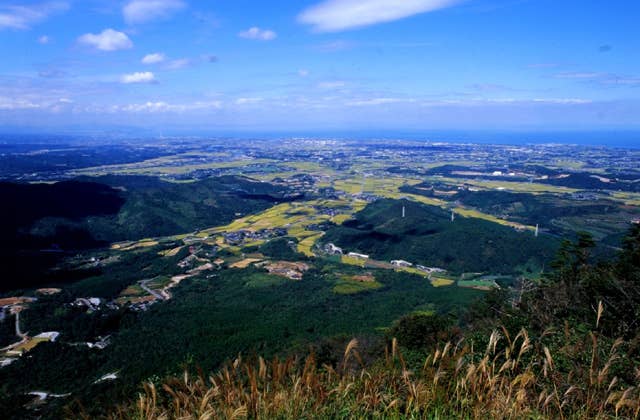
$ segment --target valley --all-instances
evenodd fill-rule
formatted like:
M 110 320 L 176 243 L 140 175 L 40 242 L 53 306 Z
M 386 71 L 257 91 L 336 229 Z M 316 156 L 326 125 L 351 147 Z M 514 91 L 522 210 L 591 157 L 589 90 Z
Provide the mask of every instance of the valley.
M 285 146 L 275 153 L 268 142 L 244 147 L 241 155 L 226 146 L 211 154 L 209 143 L 192 143 L 189 152 L 130 163 L 74 169 L 58 174 L 57 184 L 47 172 L 48 184 L 7 183 L 2 186 L 18 191 L 4 217 L 16 240 L 2 245 L 25 260 L 54 249 L 56 258 L 29 275 L 22 273 L 23 265 L 5 266 L 2 287 L 1 380 L 12 390 L 7 397 L 14 403 L 37 391 L 62 397 L 46 399 L 45 409 L 55 411 L 71 398 L 106 400 L 133 389 L 151 375 L 178 373 L 183 367 L 213 369 L 237 353 L 271 355 L 300 352 L 317 343 L 351 336 L 380 337 L 402 316 L 413 313 L 438 313 L 462 320 L 465 308 L 491 290 L 501 290 L 516 298 L 528 284 L 542 281 L 564 239 L 572 239 L 580 231 L 591 232 L 601 256 L 610 255 L 640 213 L 632 187 L 607 189 L 587 182 L 582 189 L 545 183 L 552 172 L 558 179 L 587 169 L 597 177 L 613 177 L 612 170 L 632 186 L 636 168 L 612 167 L 619 154 L 636 155 L 634 150 L 612 150 L 610 159 L 587 148 L 570 149 L 575 163 L 571 169 L 561 170 L 556 163 L 569 151 L 545 147 L 546 160 L 525 147 L 517 150 L 496 145 L 489 160 L 488 146 L 398 143 L 394 144 L 304 141 L 294 149 Z M 60 202 L 60 210 L 45 210 L 26 219 L 23 207 L 35 208 L 25 192 L 35 185 Z M 98 192 L 115 204 L 107 211 L 96 212 L 77 195 L 85 190 Z M 51 366 L 77 366 L 69 379 L 59 382 Z M 11 327 L 19 318 L 24 337 L 15 336 Z M 57 293 L 38 293 L 44 286 Z

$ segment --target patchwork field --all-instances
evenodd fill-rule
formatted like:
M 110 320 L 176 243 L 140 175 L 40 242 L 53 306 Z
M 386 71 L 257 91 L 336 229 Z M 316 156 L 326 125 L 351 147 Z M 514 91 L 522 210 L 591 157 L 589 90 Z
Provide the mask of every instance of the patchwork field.
M 195 156 L 190 153 L 181 154 L 162 157 L 129 164 L 97 166 L 73 171 L 73 174 L 79 176 L 85 175 L 90 176 L 98 176 L 106 174 L 127 175 L 150 175 L 154 176 L 173 175 L 178 175 L 192 172 L 197 170 L 216 169 L 244 168 L 248 165 L 273 164 L 277 162 L 269 159 L 260 159 L 226 160 L 227 155 L 204 153 Z

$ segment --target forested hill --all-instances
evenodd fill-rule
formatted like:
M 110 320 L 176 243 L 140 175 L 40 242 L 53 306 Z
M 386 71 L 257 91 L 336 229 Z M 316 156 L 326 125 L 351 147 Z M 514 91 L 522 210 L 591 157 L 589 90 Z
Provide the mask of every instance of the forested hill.
M 507 274 L 515 273 L 526 265 L 540 266 L 554 255 L 559 242 L 552 238 L 543 236 L 535 238 L 533 232 L 519 232 L 510 227 L 475 218 L 468 218 L 457 216 L 453 223 L 450 218 L 450 213 L 438 207 L 426 205 L 406 200 L 378 200 L 356 214 L 354 219 L 346 222 L 327 231 L 323 241 L 332 242 L 348 251 L 353 251 L 369 255 L 375 258 L 385 260 L 400 259 L 429 266 L 444 267 L 455 272 L 487 272 Z M 402 207 L 405 207 L 405 218 L 402 217 Z
M 237 358 L 213 374 L 184 375 L 166 379 L 161 383 L 146 383 L 141 395 L 131 396 L 129 405 L 109 411 L 118 418 L 147 418 L 236 417 L 261 419 L 276 418 L 537 418 L 542 419 L 637 418 L 640 413 L 640 354 L 637 343 L 640 336 L 640 225 L 631 229 L 618 256 L 609 262 L 593 262 L 591 256 L 593 241 L 584 234 L 575 243 L 565 242 L 546 281 L 539 286 L 522 293 L 514 303 L 504 291 L 496 290 L 471 306 L 463 329 L 454 326 L 449 318 L 436 314 L 416 313 L 403 317 L 387 330 L 387 346 L 378 347 L 365 340 L 352 339 L 336 352 L 333 364 L 321 364 L 314 353 L 287 359 L 277 358 L 271 361 Z
M 124 197 L 116 190 L 104 184 L 92 182 L 66 181 L 52 184 L 34 184 L 0 183 L 0 194 L 5 201 L 0 208 L 0 230 L 2 234 L 0 241 L 4 247 L 16 248 L 15 240 L 24 239 L 25 235 L 19 234 L 29 229 L 34 222 L 45 217 L 60 218 L 78 221 L 90 216 L 106 216 L 116 214 L 121 208 L 125 201 Z M 28 245 L 19 241 L 18 247 Z
M 139 176 L 106 176 L 97 178 L 96 181 L 121 190 L 126 200 L 119 213 L 113 217 L 107 218 L 94 217 L 88 220 L 87 227 L 97 239 L 110 241 L 131 240 L 185 233 L 204 228 L 228 223 L 239 216 L 263 210 L 279 202 L 290 201 L 293 197 L 289 190 L 283 187 L 238 176 L 225 176 L 184 183 L 167 182 L 155 177 Z
M 86 178 L 49 184 L 0 183 L 0 195 L 6 199 L 0 209 L 0 251 L 0 291 L 29 287 L 57 280 L 48 278 L 47 269 L 53 266 L 68 252 L 105 246 L 112 242 L 186 233 L 202 228 L 225 224 L 242 215 L 266 209 L 278 202 L 291 200 L 292 196 L 286 188 L 242 177 L 228 176 L 187 183 L 170 183 L 155 177 L 137 176 L 107 176 L 94 178 Z

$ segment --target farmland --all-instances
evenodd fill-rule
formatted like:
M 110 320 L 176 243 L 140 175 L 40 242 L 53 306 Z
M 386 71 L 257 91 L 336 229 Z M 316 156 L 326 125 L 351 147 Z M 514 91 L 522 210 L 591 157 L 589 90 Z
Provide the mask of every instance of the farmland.
M 95 201 L 115 204 L 102 214 L 91 207 L 65 208 L 51 216 L 36 214 L 17 231 L 40 249 L 56 257 L 31 290 L 27 286 L 12 296 L 37 296 L 21 313 L 22 328 L 34 333 L 56 331 L 61 335 L 54 343 L 39 339 L 20 343 L 30 353 L 0 370 L 0 380 L 16 391 L 6 398 L 22 398 L 22 394 L 40 388 L 63 396 L 69 392 L 83 401 L 118 398 L 117 393 L 134 391 L 142 379 L 195 367 L 214 368 L 237 353 L 271 355 L 301 352 L 355 335 L 378 341 L 406 314 L 429 314 L 468 323 L 464 315 L 479 297 L 496 293 L 511 295 L 544 279 L 560 241 L 584 230 L 592 233 L 599 252 L 614 252 L 629 225 L 640 213 L 635 192 L 569 187 L 561 184 L 601 185 L 599 178 L 566 175 L 559 166 L 535 160 L 503 171 L 514 151 L 481 147 L 405 145 L 410 152 L 383 144 L 358 145 L 358 154 L 349 153 L 355 146 L 337 141 L 320 144 L 301 141 L 276 151 L 260 141 L 239 151 L 230 148 L 200 153 L 183 151 L 139 161 L 71 169 L 64 176 L 77 177 L 71 187 L 79 190 L 96 187 Z M 587 170 L 603 179 L 615 178 L 606 167 L 594 168 L 594 160 L 575 154 L 572 170 Z M 3 313 L 2 343 L 15 342 L 12 313 Z M 64 372 L 83 371 L 62 381 L 50 367 L 53 360 Z M 23 252 L 19 271 L 28 271 L 33 254 Z M 632 174 L 617 183 L 633 190 Z M 115 382 L 94 382 L 117 371 Z M 66 402 L 64 398 L 46 403 L 54 410 Z M 67 187 L 46 181 L 39 189 Z M 57 293 L 37 293 L 39 286 L 48 286 Z M 71 192 L 59 198 L 62 205 Z

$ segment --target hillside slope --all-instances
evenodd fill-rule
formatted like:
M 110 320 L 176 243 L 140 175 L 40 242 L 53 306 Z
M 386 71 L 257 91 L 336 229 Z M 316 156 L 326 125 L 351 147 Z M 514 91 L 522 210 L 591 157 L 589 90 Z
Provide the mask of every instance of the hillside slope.
M 461 330 L 451 327 L 444 317 L 431 314 L 416 314 L 403 317 L 387 331 L 388 343 L 373 361 L 366 343 L 353 338 L 333 364 L 321 364 L 314 355 L 269 361 L 237 358 L 211 375 L 182 376 L 144 384 L 144 393 L 124 407 L 110 411 L 111 418 L 306 418 L 486 418 L 503 419 L 528 418 L 547 419 L 638 418 L 640 414 L 640 366 L 638 311 L 640 302 L 640 225 L 634 225 L 622 244 L 622 249 L 612 261 L 595 263 L 592 259 L 593 240 L 583 234 L 576 243 L 565 243 L 545 281 L 525 294 L 521 305 L 515 305 L 499 291 L 487 294 L 484 300 L 470 306 L 468 317 L 473 320 Z
M 547 237 L 535 238 L 532 232 L 518 232 L 511 228 L 481 219 L 458 217 L 452 223 L 448 212 L 438 207 L 425 205 L 407 200 L 378 200 L 356 214 L 354 219 L 327 231 L 323 240 L 327 242 L 333 242 L 348 251 L 360 252 L 382 260 L 401 259 L 428 266 L 443 267 L 455 272 L 485 272 L 509 274 L 519 271 L 519 267 L 529 263 L 540 266 L 547 260 L 553 256 L 557 247 L 557 240 Z M 402 207 L 405 207 L 405 218 L 402 217 Z
M 50 283 L 76 280 L 54 278 L 46 271 L 71 253 L 105 246 L 112 242 L 186 233 L 202 228 L 226 224 L 238 216 L 266 209 L 277 203 L 294 199 L 286 188 L 242 177 L 230 176 L 206 179 L 190 183 L 170 183 L 154 177 L 136 176 L 107 176 L 95 178 L 87 178 L 48 184 L 0 183 L 0 194 L 7 202 L 0 210 L 0 292 Z

